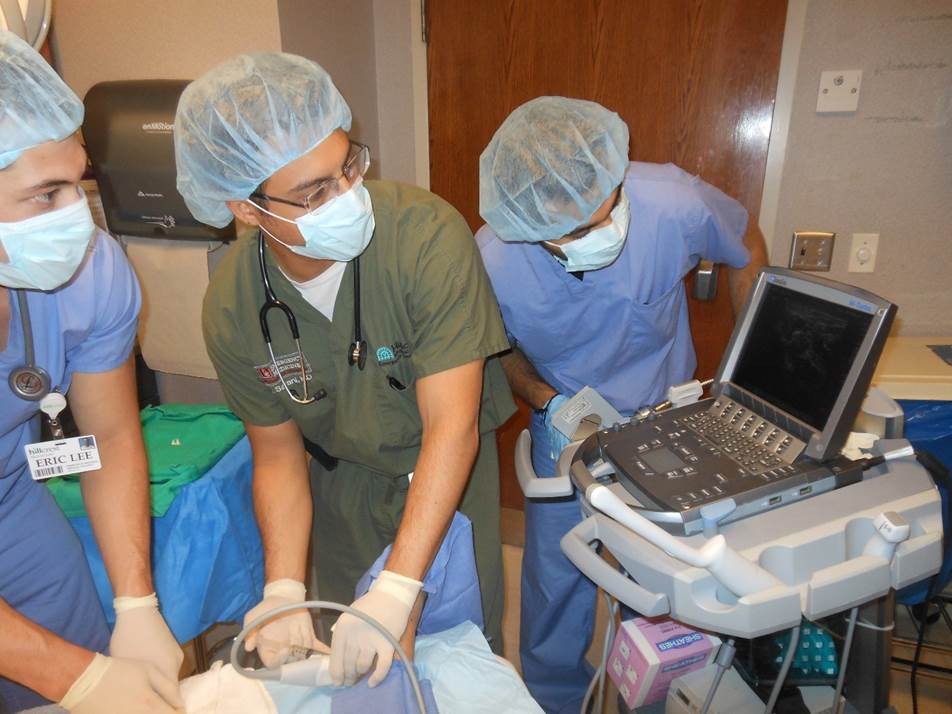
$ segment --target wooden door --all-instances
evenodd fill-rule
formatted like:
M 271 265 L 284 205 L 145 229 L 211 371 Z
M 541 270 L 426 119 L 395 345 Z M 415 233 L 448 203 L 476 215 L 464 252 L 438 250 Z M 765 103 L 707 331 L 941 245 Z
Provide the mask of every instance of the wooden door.
M 512 110 L 529 99 L 543 95 L 560 95 L 594 100 L 618 112 L 630 128 L 630 157 L 635 160 L 675 163 L 737 198 L 756 220 L 759 209 L 786 10 L 786 0 L 427 0 L 431 189 L 459 209 L 474 231 L 483 223 L 478 214 L 478 158 L 498 126 Z M 690 300 L 691 325 L 698 357 L 698 376 L 712 377 L 733 326 L 725 272 L 721 271 L 717 300 L 707 303 Z M 514 477 L 512 454 L 516 436 L 527 422 L 528 408 L 520 404 L 520 412 L 499 433 L 503 505 L 521 507 L 522 498 Z

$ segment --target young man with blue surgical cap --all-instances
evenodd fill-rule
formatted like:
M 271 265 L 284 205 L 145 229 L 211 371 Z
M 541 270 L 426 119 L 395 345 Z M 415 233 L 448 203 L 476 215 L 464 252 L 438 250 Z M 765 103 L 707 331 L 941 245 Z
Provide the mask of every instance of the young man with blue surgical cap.
M 83 105 L 37 52 L 11 33 L 0 30 L 0 712 L 15 712 L 51 701 L 80 714 L 107 712 L 170 713 L 182 706 L 177 680 L 183 654 L 159 612 L 151 578 L 148 473 L 138 413 L 132 349 L 141 299 L 136 279 L 119 246 L 95 226 L 79 183 L 87 158 L 76 134 L 83 117 Z M 40 479 L 70 470 L 57 465 L 76 462 L 76 452 L 60 451 L 57 416 L 67 401 L 82 434 L 94 436 L 101 468 L 82 475 L 82 493 L 115 595 L 116 624 L 111 636 L 79 539 Z M 41 422 L 48 419 L 55 441 L 41 444 Z M 39 450 L 46 455 L 28 459 L 28 453 Z M 95 449 L 80 452 L 90 458 Z
M 480 158 L 480 213 L 487 223 L 477 234 L 477 240 L 499 302 L 512 348 L 501 360 L 512 390 L 535 409 L 531 424 L 533 466 L 539 476 L 550 476 L 568 439 L 552 426 L 552 414 L 583 386 L 591 386 L 624 415 L 630 415 L 640 406 L 660 402 L 669 386 L 690 380 L 696 366 L 682 279 L 702 257 L 730 265 L 731 304 L 737 312 L 764 257 L 763 239 L 740 203 L 672 164 L 628 163 L 628 128 L 616 114 L 593 102 L 558 97 L 540 97 L 517 108 L 499 128 Z M 592 673 L 584 658 L 591 639 L 596 589 L 561 553 L 559 541 L 581 518 L 577 497 L 526 503 L 526 541 L 522 570 L 520 652 L 526 685 L 547 712 L 577 712 Z
M 205 299 L 203 319 L 206 344 L 231 409 L 244 421 L 254 452 L 254 506 L 264 545 L 266 585 L 261 603 L 246 614 L 246 622 L 281 605 L 304 601 L 309 547 L 316 566 L 319 598 L 351 604 L 358 579 L 390 542 L 394 544 L 382 575 L 352 606 L 380 621 L 398 639 L 404 632 L 423 579 L 457 507 L 472 520 L 487 637 L 501 648 L 502 576 L 495 430 L 515 409 L 499 361 L 486 359 L 508 347 L 495 299 L 470 232 L 461 216 L 441 199 L 417 187 L 364 180 L 370 149 L 348 138 L 352 114 L 327 73 L 316 63 L 288 54 L 239 55 L 187 86 L 178 106 L 174 131 L 180 191 L 195 218 L 219 228 L 236 218 L 259 229 L 252 240 L 239 240 L 216 270 Z M 369 685 L 378 684 L 388 672 L 394 651 L 383 637 L 357 617 L 345 614 L 336 622 L 331 642 L 331 673 L 337 683 L 351 684 L 373 667 Z M 301 610 L 264 626 L 249 641 L 267 665 L 277 665 L 316 643 L 309 614 Z

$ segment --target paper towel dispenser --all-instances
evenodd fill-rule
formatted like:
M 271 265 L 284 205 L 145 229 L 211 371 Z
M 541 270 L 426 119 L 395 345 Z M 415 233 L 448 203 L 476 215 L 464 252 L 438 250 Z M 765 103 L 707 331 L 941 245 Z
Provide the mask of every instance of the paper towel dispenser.
M 103 82 L 95 85 L 86 93 L 83 132 L 87 150 L 100 191 L 107 225 L 111 233 L 122 235 L 176 239 L 225 241 L 234 238 L 234 222 L 222 230 L 198 222 L 192 217 L 176 187 L 176 169 L 172 134 L 176 106 L 188 80 L 136 80 Z

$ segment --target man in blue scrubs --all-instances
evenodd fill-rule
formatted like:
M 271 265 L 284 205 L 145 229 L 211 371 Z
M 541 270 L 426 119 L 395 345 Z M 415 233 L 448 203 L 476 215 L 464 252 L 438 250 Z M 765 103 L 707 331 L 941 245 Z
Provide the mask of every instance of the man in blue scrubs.
M 182 705 L 176 681 L 183 654 L 160 614 L 151 579 L 148 475 L 139 422 L 132 351 L 141 299 L 136 279 L 119 246 L 107 234 L 96 230 L 79 184 L 87 159 L 76 134 L 83 117 L 83 105 L 37 53 L 11 33 L 0 30 L 0 712 L 14 712 L 53 701 L 78 714 L 105 712 L 172 712 Z M 32 479 L 24 447 L 40 441 L 41 408 L 50 409 L 38 370 L 46 372 L 49 389 L 66 396 L 81 434 L 95 436 L 102 467 L 82 476 L 83 495 L 116 597 L 117 622 L 111 636 L 79 540 L 43 484 Z M 39 467 L 49 471 L 61 453 Z
M 539 476 L 553 476 L 557 458 L 568 440 L 551 426 L 552 414 L 583 386 L 591 386 L 620 412 L 630 416 L 639 406 L 661 402 L 669 386 L 690 380 L 696 366 L 682 279 L 703 258 L 728 264 L 732 305 L 737 312 L 765 256 L 762 236 L 739 203 L 712 186 L 674 166 L 628 161 L 628 128 L 616 114 L 593 102 L 544 96 L 520 106 L 505 120 L 480 158 L 480 213 L 487 223 L 476 237 L 501 308 L 512 349 L 502 362 L 513 391 L 535 409 L 531 425 L 533 466 Z M 526 502 L 526 537 L 522 577 L 520 651 L 524 678 L 532 693 L 547 712 L 577 712 L 592 673 L 584 658 L 591 639 L 596 587 L 561 554 L 559 539 L 581 519 L 577 497 Z

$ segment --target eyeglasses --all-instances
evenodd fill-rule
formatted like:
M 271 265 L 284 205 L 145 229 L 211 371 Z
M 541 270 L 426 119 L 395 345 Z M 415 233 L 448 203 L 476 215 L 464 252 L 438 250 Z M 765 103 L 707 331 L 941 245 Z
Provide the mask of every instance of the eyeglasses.
M 596 229 L 598 223 L 581 226 L 569 233 L 562 236 L 558 240 L 549 241 L 552 245 L 560 246 L 570 242 L 583 238 Z M 616 190 L 615 198 L 612 203 L 610 211 L 614 210 L 620 201 L 623 188 L 619 186 Z
M 309 194 L 305 197 L 303 203 L 269 195 L 259 191 L 253 192 L 250 196 L 306 209 L 311 211 L 341 194 L 341 180 L 346 179 L 348 186 L 365 175 L 370 165 L 370 154 L 369 147 L 351 140 L 348 155 L 342 166 L 340 176 L 324 180 Z

